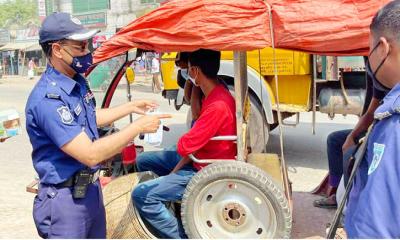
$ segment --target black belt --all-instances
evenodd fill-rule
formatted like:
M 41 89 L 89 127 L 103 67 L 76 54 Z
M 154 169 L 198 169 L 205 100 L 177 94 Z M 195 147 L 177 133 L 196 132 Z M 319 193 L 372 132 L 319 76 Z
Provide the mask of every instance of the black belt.
M 74 184 L 75 177 L 73 176 L 71 177 L 67 180 L 61 183 L 55 185 L 55 186 L 60 188 L 67 187 L 72 187 Z
M 71 177 L 65 181 L 61 183 L 54 185 L 59 188 L 70 187 L 74 186 L 76 182 L 77 176 L 83 172 L 88 170 L 84 169 L 86 170 L 82 170 L 76 173 Z M 91 184 L 96 182 L 98 180 L 100 173 L 101 169 L 99 169 L 92 173 L 88 173 L 90 174 L 90 178 L 89 176 L 88 180 L 87 184 Z

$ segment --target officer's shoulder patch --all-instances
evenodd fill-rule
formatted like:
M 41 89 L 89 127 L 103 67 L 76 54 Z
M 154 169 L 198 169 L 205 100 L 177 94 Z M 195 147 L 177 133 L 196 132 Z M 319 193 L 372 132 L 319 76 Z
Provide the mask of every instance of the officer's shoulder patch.
M 69 109 L 65 106 L 60 106 L 62 107 L 57 108 L 57 111 L 60 117 L 62 122 L 65 124 L 71 124 L 73 121 L 73 117 Z
M 384 153 L 385 145 L 383 144 L 374 143 L 373 150 L 373 158 L 368 170 L 368 175 L 372 174 L 377 168 L 382 158 Z
M 386 112 L 375 112 L 374 115 L 374 119 L 381 120 L 382 120 L 391 116 L 393 115 L 388 111 L 384 111 Z
M 46 94 L 46 98 L 53 99 L 61 99 L 61 92 L 59 86 L 58 87 L 55 83 L 55 81 L 54 84 L 50 84 L 54 82 L 49 82 L 48 84 L 47 82 Z

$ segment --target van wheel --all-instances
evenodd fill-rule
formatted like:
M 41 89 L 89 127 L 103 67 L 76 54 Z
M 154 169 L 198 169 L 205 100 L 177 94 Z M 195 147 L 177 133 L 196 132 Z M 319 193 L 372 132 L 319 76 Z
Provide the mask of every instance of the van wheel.
M 290 209 L 286 197 L 278 186 L 267 173 L 254 166 L 247 163 L 222 161 L 221 163 L 214 163 L 204 168 L 192 178 L 186 189 L 182 202 L 181 211 L 182 222 L 185 230 L 189 238 L 221 238 L 228 238 L 232 239 L 247 238 L 290 238 L 292 222 Z
M 250 95 L 250 99 L 251 109 L 250 116 L 248 124 L 247 139 L 248 144 L 251 148 L 252 153 L 258 153 L 265 152 L 266 146 L 268 142 L 269 138 L 269 130 L 270 132 L 269 126 L 264 116 L 263 110 L 261 106 L 258 102 L 256 98 Z

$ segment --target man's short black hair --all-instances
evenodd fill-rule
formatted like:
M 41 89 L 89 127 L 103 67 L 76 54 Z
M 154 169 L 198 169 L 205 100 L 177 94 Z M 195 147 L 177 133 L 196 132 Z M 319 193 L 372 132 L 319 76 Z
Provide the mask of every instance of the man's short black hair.
M 40 43 L 40 45 L 47 58 L 50 58 L 52 54 L 52 44 L 57 41 L 50 41 L 52 42 L 48 42 Z
M 189 56 L 189 62 L 191 66 L 194 66 L 199 67 L 203 74 L 209 78 L 216 78 L 220 67 L 220 63 L 221 53 L 218 51 L 211 50 L 205 49 L 201 49 L 191 53 Z
M 183 62 L 184 63 L 188 64 L 188 60 L 189 58 L 190 52 L 178 52 L 176 56 L 175 63 L 176 66 L 179 66 L 179 63 Z
M 386 5 L 377 12 L 373 18 L 370 27 L 371 31 L 374 35 L 374 37 L 385 37 L 396 42 L 400 43 L 400 0 L 394 0 Z

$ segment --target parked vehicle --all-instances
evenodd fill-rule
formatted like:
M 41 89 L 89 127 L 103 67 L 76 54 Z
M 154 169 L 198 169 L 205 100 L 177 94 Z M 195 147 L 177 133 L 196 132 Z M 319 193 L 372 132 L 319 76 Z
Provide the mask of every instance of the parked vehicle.
M 276 154 L 247 154 L 247 139 L 242 137 L 247 135 L 248 125 L 255 117 L 251 109 L 262 106 L 253 100 L 249 92 L 246 70 L 246 50 L 256 49 L 260 46 L 266 46 L 267 42 L 255 32 L 262 29 L 262 25 L 257 24 L 253 29 L 249 27 L 244 33 L 245 38 L 239 39 L 232 34 L 228 34 L 232 40 L 232 46 L 226 45 L 224 50 L 235 51 L 230 53 L 236 65 L 236 73 L 226 77 L 226 81 L 230 83 L 236 101 L 237 135 L 229 137 L 228 141 L 237 141 L 237 155 L 236 160 L 218 160 L 198 159 L 192 156 L 192 161 L 212 163 L 195 175 L 187 187 L 181 203 L 170 203 L 171 211 L 180 216 L 187 235 L 192 238 L 289 238 L 292 224 L 291 215 L 291 194 L 285 165 Z M 108 238 L 143 238 L 156 237 L 149 226 L 144 223 L 130 200 L 130 192 L 139 182 L 156 177 L 145 173 L 135 173 L 114 179 L 104 187 L 104 195 L 108 226 Z M 262 1 L 235 1 L 234 6 L 231 2 L 225 1 L 226 6 L 236 11 L 241 10 L 234 18 L 238 21 L 246 21 L 251 18 L 260 23 L 268 22 L 267 7 Z M 106 92 L 103 102 L 101 107 L 108 107 L 119 82 L 126 71 L 131 71 L 130 65 L 139 56 L 129 56 L 128 52 L 131 48 L 122 47 L 118 50 L 123 55 L 113 56 L 111 51 L 106 50 L 110 57 L 98 63 L 98 67 L 113 61 L 113 57 L 126 60 L 119 69 Z M 212 39 L 217 42 L 206 42 L 202 45 L 191 44 L 191 48 L 207 48 L 219 50 L 216 43 L 223 40 Z M 118 37 L 118 32 L 114 37 L 104 43 L 95 54 L 95 56 L 110 44 Z M 170 49 L 162 49 L 162 46 L 149 46 L 145 50 L 156 50 L 164 53 Z M 265 14 L 261 14 L 253 9 L 245 9 L 249 2 Z M 190 50 L 183 46 L 175 44 L 174 51 L 180 51 Z M 219 28 L 207 25 L 210 30 L 217 32 Z M 239 52 L 233 45 L 239 44 L 243 45 Z M 202 3 L 212 8 L 217 7 L 212 3 Z M 159 9 L 166 7 L 174 2 L 168 2 Z M 96 73 L 95 67 L 87 78 Z M 218 16 L 232 20 L 232 16 Z M 226 25 L 225 28 L 230 29 L 236 25 Z M 177 14 L 181 11 L 172 7 Z M 175 40 L 169 39 L 170 43 L 174 44 Z M 158 27 L 149 22 L 151 27 Z M 174 23 L 170 22 L 171 27 L 174 28 Z

